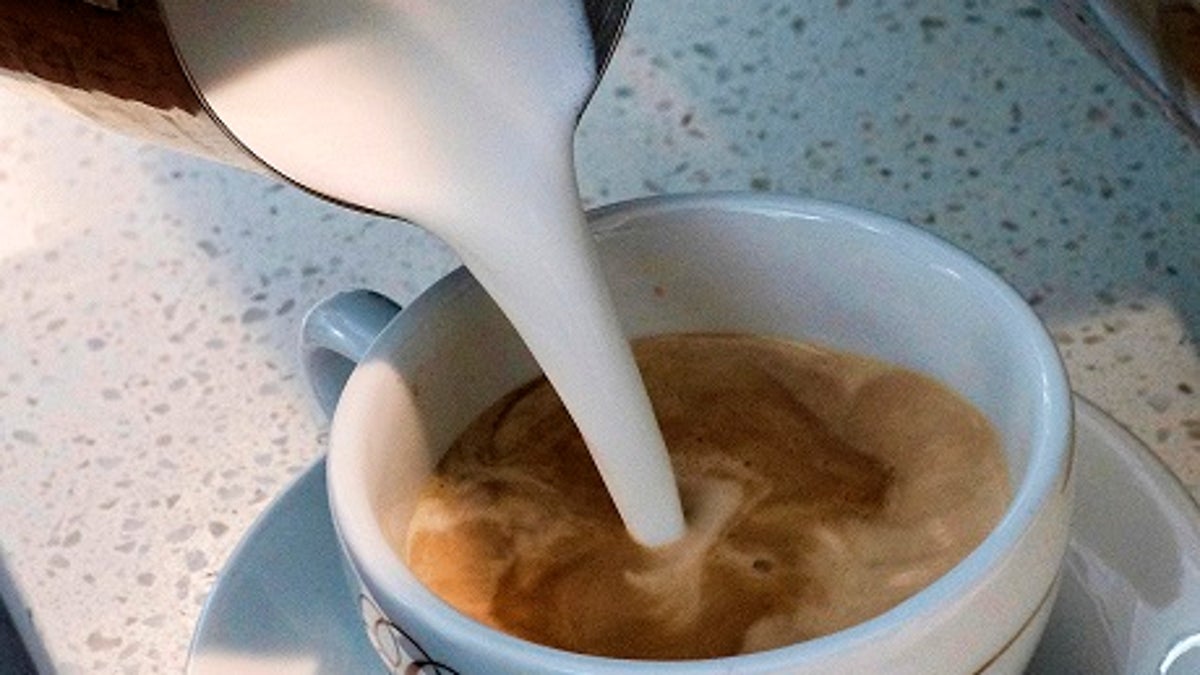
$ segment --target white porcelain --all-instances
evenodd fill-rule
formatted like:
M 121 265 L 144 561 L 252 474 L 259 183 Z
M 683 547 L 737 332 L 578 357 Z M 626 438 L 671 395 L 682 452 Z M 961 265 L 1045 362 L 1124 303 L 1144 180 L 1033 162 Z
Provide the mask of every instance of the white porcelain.
M 1200 674 L 1200 508 L 1174 476 L 1126 430 L 1085 401 L 1076 399 L 1076 428 L 1078 489 L 1061 589 L 1046 632 L 1027 675 L 1114 675 L 1127 673 Z
M 360 343 L 343 349 L 342 333 L 309 329 L 310 352 L 330 364 L 332 351 L 359 361 L 340 396 L 331 432 L 328 475 L 331 509 L 372 641 L 397 674 L 427 661 L 464 673 L 655 672 L 859 672 L 934 673 L 1017 672 L 1025 665 L 1048 615 L 1066 541 L 1072 489 L 1070 395 L 1056 350 L 1039 321 L 1016 293 L 977 261 L 917 228 L 855 208 L 793 198 L 728 194 L 652 199 L 616 205 L 593 215 L 600 253 L 627 331 L 632 335 L 680 331 L 724 331 L 764 333 L 823 343 L 871 355 L 934 375 L 962 393 L 991 418 L 1001 434 L 1016 489 L 1011 506 L 993 533 L 967 558 L 931 586 L 883 615 L 836 634 L 777 650 L 730 658 L 666 663 L 604 659 L 532 645 L 467 619 L 425 589 L 392 553 L 377 522 L 376 512 L 385 495 L 410 507 L 419 486 L 455 435 L 488 404 L 538 371 L 502 315 L 462 269 L 436 284 L 390 323 L 363 357 Z M 353 326 L 361 296 L 351 293 L 317 311 Z M 313 374 L 319 391 L 326 374 L 318 368 Z M 375 326 L 380 316 L 374 309 L 363 319 Z
M 1200 649 L 1186 651 L 1200 633 L 1200 509 L 1167 470 L 1126 431 L 1089 403 L 1076 398 L 1077 504 L 1060 589 L 1044 634 L 1026 674 L 1031 675 L 1094 675 L 1159 672 L 1159 666 L 1177 654 L 1168 664 L 1176 674 L 1200 672 Z M 187 675 L 280 675 L 338 675 L 383 672 L 361 628 L 355 605 L 344 591 L 339 548 L 328 511 L 324 462 L 322 458 L 285 490 L 250 529 L 225 566 L 209 596 L 194 636 Z

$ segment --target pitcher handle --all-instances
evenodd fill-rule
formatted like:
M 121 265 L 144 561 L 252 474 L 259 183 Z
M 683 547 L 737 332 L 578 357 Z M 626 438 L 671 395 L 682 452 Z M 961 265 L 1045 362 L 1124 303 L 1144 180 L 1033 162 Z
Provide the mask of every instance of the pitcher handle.
M 371 345 L 401 308 L 396 302 L 376 292 L 360 289 L 336 294 L 322 301 L 309 310 L 303 319 L 300 350 L 305 375 L 317 402 L 327 419 L 331 419 L 342 391 L 352 371 L 365 356 Z

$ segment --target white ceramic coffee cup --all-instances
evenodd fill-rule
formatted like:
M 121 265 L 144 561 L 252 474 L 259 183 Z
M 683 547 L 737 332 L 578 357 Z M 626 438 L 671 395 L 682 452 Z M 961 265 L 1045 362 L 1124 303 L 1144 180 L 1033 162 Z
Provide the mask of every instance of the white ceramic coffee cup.
M 502 314 L 464 269 L 448 275 L 402 311 L 378 295 L 360 292 L 338 295 L 314 309 L 306 319 L 304 347 L 310 379 L 327 411 L 336 403 L 328 461 L 328 486 L 333 517 L 369 638 L 393 672 L 522 673 L 1015 673 L 1023 669 L 1045 624 L 1053 599 L 1067 536 L 1073 481 L 1071 400 L 1061 360 L 1041 323 L 1016 292 L 974 259 L 917 228 L 863 210 L 814 201 L 747 193 L 649 199 L 618 204 L 591 214 L 602 260 L 626 329 L 631 336 L 680 331 L 751 332 L 812 341 L 881 358 L 934 376 L 966 396 L 992 420 L 1002 437 L 1015 495 L 999 525 L 966 559 L 926 589 L 876 618 L 828 636 L 776 650 L 722 659 L 667 662 L 615 660 L 575 654 L 533 644 L 486 627 L 456 612 L 418 582 L 386 542 L 378 518 L 383 503 L 410 510 L 419 487 L 458 432 L 492 401 L 540 372 Z

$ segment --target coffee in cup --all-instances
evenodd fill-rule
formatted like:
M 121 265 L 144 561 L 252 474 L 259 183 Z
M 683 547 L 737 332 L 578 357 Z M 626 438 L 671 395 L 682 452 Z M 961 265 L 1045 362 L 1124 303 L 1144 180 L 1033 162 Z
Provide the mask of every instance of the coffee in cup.
M 327 470 L 330 507 L 346 560 L 351 601 L 358 603 L 367 637 L 391 672 L 654 674 L 776 673 L 887 672 L 909 675 L 1015 674 L 1023 671 L 1049 615 L 1066 541 L 1073 487 L 1070 391 L 1053 342 L 1021 297 L 978 262 L 918 229 L 851 207 L 777 196 L 725 194 L 641 200 L 608 207 L 590 214 L 602 263 L 627 334 L 633 338 L 679 334 L 772 336 L 859 354 L 923 374 L 953 389 L 989 420 L 997 434 L 1013 492 L 999 521 L 962 561 L 892 608 L 837 632 L 773 649 L 710 659 L 617 659 L 551 648 L 498 630 L 455 609 L 420 581 L 391 541 L 408 541 L 390 529 L 410 522 L 423 487 L 448 449 L 488 407 L 541 373 L 508 321 L 468 272 L 460 270 L 437 283 L 402 311 L 379 296 L 361 292 L 338 295 L 312 311 L 305 322 L 305 361 L 314 389 L 328 408 L 336 400 Z
M 961 396 L 930 377 L 868 357 L 755 334 L 662 334 L 635 341 L 634 350 L 669 450 L 689 522 L 686 537 L 665 547 L 646 548 L 629 538 L 579 433 L 551 385 L 542 377 L 515 389 L 484 411 L 452 445 L 425 486 L 409 523 L 400 510 L 382 523 L 394 548 L 420 580 L 456 609 L 479 622 L 524 639 L 573 652 L 620 658 L 687 659 L 723 657 L 800 643 L 857 624 L 892 608 L 949 570 L 979 544 L 1000 518 L 1010 498 L 1009 478 L 997 433 L 984 415 Z

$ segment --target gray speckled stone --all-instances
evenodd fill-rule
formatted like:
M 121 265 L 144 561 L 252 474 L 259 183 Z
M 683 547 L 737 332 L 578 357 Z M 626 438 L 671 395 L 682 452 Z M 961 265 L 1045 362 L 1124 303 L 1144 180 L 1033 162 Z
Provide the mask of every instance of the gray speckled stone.
M 0 510 L 0 556 L 12 582 L 4 590 L 18 618 L 40 638 L 36 653 L 65 673 L 179 673 L 201 603 L 242 532 L 296 472 L 321 451 L 324 438 L 298 370 L 295 348 L 302 311 L 328 293 L 357 286 L 375 287 L 405 303 L 455 263 L 441 242 L 410 226 L 344 211 L 272 181 L 104 133 L 80 120 L 0 92 Z M 1103 67 L 1032 6 L 985 0 L 840 1 L 824 3 L 639 0 L 609 73 L 584 118 L 576 147 L 584 201 L 592 205 L 650 193 L 737 189 L 781 191 L 847 202 L 910 220 L 966 248 L 1008 278 L 1042 314 L 1061 345 L 1075 387 L 1138 434 L 1194 491 L 1200 494 L 1200 154 Z
M 0 550 L 47 654 L 61 672 L 179 672 L 201 602 L 238 537 L 273 496 L 323 449 L 319 421 L 299 373 L 296 348 L 303 310 L 337 289 L 373 286 L 404 302 L 455 265 L 455 258 L 440 242 L 414 227 L 342 211 L 269 180 L 103 134 L 81 121 L 5 96 L 0 99 L 0 120 L 24 120 L 21 126 L 0 125 L 0 486 L 0 505 L 5 519 Z
M 851 203 L 914 222 L 974 253 L 1023 292 L 1057 336 L 1076 390 L 1111 412 L 1149 443 L 1192 490 L 1200 493 L 1200 246 L 1200 154 L 1147 104 L 1079 46 L 1033 3 L 912 1 L 900 4 L 854 0 L 819 5 L 774 2 L 726 3 L 704 0 L 682 7 L 659 3 L 636 3 L 629 32 L 580 130 L 579 159 L 584 195 L 593 204 L 644 194 L 732 189 L 775 190 Z

